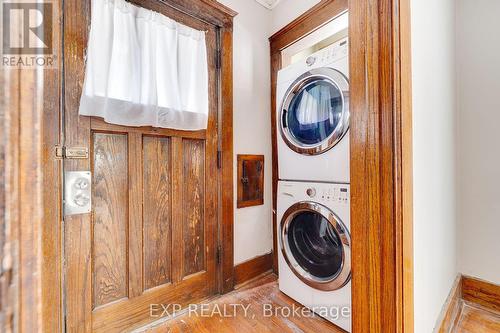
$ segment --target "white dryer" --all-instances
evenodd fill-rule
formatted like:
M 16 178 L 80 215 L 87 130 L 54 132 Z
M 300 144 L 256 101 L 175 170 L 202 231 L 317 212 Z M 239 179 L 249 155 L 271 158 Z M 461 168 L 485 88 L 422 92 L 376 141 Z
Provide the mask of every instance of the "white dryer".
M 322 181 L 341 183 L 349 183 L 349 90 L 348 71 L 349 67 L 348 52 L 348 39 L 345 38 L 315 53 L 302 61 L 293 64 L 279 71 L 277 82 L 277 124 L 279 179 L 286 180 L 299 180 Z
M 321 316 L 347 331 L 351 332 L 351 243 L 349 230 L 350 226 L 350 185 L 321 183 L 280 181 L 278 185 L 278 216 L 277 220 L 278 242 L 280 249 L 278 253 L 279 281 L 279 289 L 292 298 Z

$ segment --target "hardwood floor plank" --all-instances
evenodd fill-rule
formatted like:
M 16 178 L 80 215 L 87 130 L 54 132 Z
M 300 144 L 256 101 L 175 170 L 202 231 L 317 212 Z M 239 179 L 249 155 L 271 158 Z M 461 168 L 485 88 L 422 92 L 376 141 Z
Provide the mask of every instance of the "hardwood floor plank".
M 490 311 L 481 307 L 465 303 L 463 306 L 461 313 L 461 315 L 456 328 L 451 332 L 458 333 L 496 333 L 500 332 L 500 313 Z
M 146 328 L 139 331 L 153 333 L 194 332 L 199 333 L 208 332 L 228 333 L 237 332 L 241 333 L 266 332 L 272 333 L 325 332 L 340 333 L 344 331 L 317 315 L 300 315 L 288 315 L 279 311 L 275 316 L 264 311 L 264 307 L 272 307 L 272 309 L 277 310 L 287 307 L 291 309 L 295 307 L 302 309 L 301 305 L 279 291 L 275 275 L 270 274 L 264 276 L 260 279 L 244 285 L 234 291 L 208 303 L 207 308 L 223 310 L 226 306 L 227 312 L 220 315 L 205 316 L 185 313 L 172 319 L 154 326 Z M 238 307 L 233 317 L 231 307 L 237 303 Z

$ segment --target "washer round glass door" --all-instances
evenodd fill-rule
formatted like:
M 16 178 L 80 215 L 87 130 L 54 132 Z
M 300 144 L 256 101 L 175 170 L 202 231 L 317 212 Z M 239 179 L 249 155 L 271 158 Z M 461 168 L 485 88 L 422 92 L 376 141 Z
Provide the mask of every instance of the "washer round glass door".
M 350 236 L 347 229 L 338 217 L 328 208 L 320 204 L 312 202 L 299 202 L 290 207 L 285 213 L 281 222 L 281 250 L 287 263 L 296 276 L 308 285 L 319 290 L 330 291 L 342 288 L 351 278 L 350 246 Z
M 281 108 L 280 125 L 281 135 L 286 144 L 293 150 L 299 153 L 307 155 L 317 155 L 323 153 L 336 145 L 348 131 L 349 125 L 349 84 L 347 78 L 337 70 L 325 67 L 310 70 L 298 78 L 290 87 L 286 93 Z

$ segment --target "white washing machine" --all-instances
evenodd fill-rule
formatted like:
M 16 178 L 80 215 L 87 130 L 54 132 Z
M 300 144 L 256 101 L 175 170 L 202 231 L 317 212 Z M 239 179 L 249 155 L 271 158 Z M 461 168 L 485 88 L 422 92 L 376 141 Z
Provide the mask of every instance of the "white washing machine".
M 351 256 L 350 223 L 350 187 L 346 184 L 338 184 L 280 181 L 278 185 L 278 212 L 277 219 L 278 243 L 279 289 L 286 294 L 311 310 L 345 330 L 351 333 Z
M 277 82 L 277 124 L 279 179 L 286 180 L 299 180 L 322 181 L 341 183 L 349 183 L 349 90 L 348 71 L 349 67 L 348 52 L 348 39 L 345 38 L 317 52 L 305 59 L 279 71 Z

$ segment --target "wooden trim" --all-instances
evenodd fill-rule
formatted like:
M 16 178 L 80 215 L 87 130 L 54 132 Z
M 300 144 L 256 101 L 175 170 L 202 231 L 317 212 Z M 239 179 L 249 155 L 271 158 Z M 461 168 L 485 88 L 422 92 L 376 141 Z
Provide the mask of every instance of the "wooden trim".
M 92 130 L 106 132 L 138 133 L 142 133 L 153 136 L 175 136 L 184 138 L 195 139 L 206 139 L 206 130 L 190 131 L 177 130 L 173 129 L 157 128 L 148 126 L 142 127 L 129 127 L 125 126 L 106 123 L 103 119 L 99 118 L 92 118 L 91 125 Z
M 462 304 L 462 276 L 458 275 L 443 307 L 441 315 L 435 330 L 436 333 L 449 333 L 453 327 L 455 327 L 457 321 L 460 315 Z
M 221 189 L 221 195 L 220 216 L 221 222 L 219 236 L 219 241 L 223 251 L 221 259 L 221 281 L 219 289 L 221 293 L 225 293 L 234 289 L 234 279 L 233 275 L 234 269 L 234 241 L 233 237 L 234 221 L 234 204 L 233 153 L 233 29 L 231 23 L 220 29 L 221 67 L 221 108 L 221 119 L 220 123 L 221 129 L 221 135 L 222 167 L 221 173 L 222 179 L 220 183 Z
M 409 5 L 402 5 L 404 0 L 352 0 L 349 4 L 350 19 L 349 34 L 350 38 L 351 146 L 351 229 L 353 246 L 352 253 L 353 326 L 353 332 L 413 332 L 412 270 L 411 240 L 412 236 L 411 201 L 411 160 L 406 159 L 411 155 L 411 102 L 411 87 L 408 83 L 410 73 L 409 22 L 400 22 L 409 17 Z
M 42 84 L 37 83 L 44 80 L 44 71 L 24 69 L 2 69 L 6 75 L 5 90 L 6 133 L 5 152 L 5 213 L 2 217 L 6 231 L 7 251 L 2 261 L 8 267 L 2 267 L 2 271 L 6 270 L 10 304 L 5 304 L 5 308 L 10 311 L 6 324 L 17 332 L 36 332 L 42 330 L 45 312 L 39 307 L 44 304 L 43 281 L 45 272 L 42 268 L 43 256 L 43 246 L 41 242 L 45 226 L 43 204 L 44 192 L 42 174 L 44 170 L 41 145 L 42 141 L 42 123 L 44 102 Z
M 483 280 L 467 276 L 463 276 L 462 281 L 462 294 L 464 300 L 478 304 L 486 308 L 496 311 L 500 311 L 500 286 Z
M 234 267 L 234 277 L 235 285 L 240 285 L 254 278 L 271 270 L 273 262 L 272 261 L 272 252 L 264 255 L 256 257 L 252 259 L 245 262 L 239 264 Z
M 4 263 L 7 256 L 11 260 L 11 251 L 7 250 L 7 247 L 10 243 L 11 236 L 6 224 L 6 160 L 6 149 L 9 141 L 7 133 L 7 116 L 6 112 L 8 108 L 7 98 L 10 85 L 6 83 L 8 79 L 7 72 L 3 69 L 0 73 L 0 98 L 0 262 Z M 2 270 L 0 270 L 0 304 L 5 304 L 0 315 L 0 329 L 13 331 L 12 325 L 8 325 L 8 318 L 12 319 L 13 314 L 12 303 L 9 293 L 10 289 L 10 279 L 8 275 L 12 274 L 12 265 L 2 265 Z
M 322 0 L 309 10 L 277 32 L 270 37 L 271 45 L 271 52 L 281 51 L 285 48 L 310 34 L 332 20 L 341 13 L 346 11 L 348 7 L 348 0 Z
M 63 133 L 63 141 L 66 146 L 87 146 L 91 142 L 90 117 L 79 117 L 78 113 L 68 111 L 77 109 L 80 101 L 81 85 L 83 81 L 85 64 L 84 59 L 88 30 L 90 23 L 91 3 L 87 1 L 64 1 L 62 14 L 63 28 L 64 56 L 60 61 L 64 64 L 62 97 L 64 102 L 63 109 L 64 125 L 62 129 Z M 65 325 L 67 331 L 74 331 L 89 332 L 92 328 L 92 281 L 91 240 L 89 236 L 93 227 L 92 214 L 78 214 L 64 217 L 64 258 L 64 284 L 63 288 L 65 297 L 64 301 Z M 92 147 L 88 146 L 90 159 L 64 160 L 64 171 L 91 170 Z M 68 293 L 72 290 L 79 290 L 79 293 Z M 78 255 L 85 252 L 86 256 Z
M 278 274 L 278 252 L 277 221 L 277 204 L 278 182 L 279 177 L 278 172 L 277 134 L 276 109 L 276 98 L 277 78 L 277 74 L 282 65 L 281 51 L 271 51 L 271 122 L 272 154 L 272 202 L 273 208 L 272 212 L 273 234 L 273 270 L 275 274 Z M 273 50 L 272 45 L 272 39 L 271 42 L 271 50 Z
M 350 41 L 351 141 L 351 233 L 353 244 L 352 252 L 353 332 L 413 332 L 413 265 L 412 182 L 412 145 L 410 15 L 409 0 L 348 0 L 350 20 L 349 33 Z M 276 195 L 278 182 L 275 95 L 277 72 L 281 67 L 281 50 L 319 28 L 346 9 L 347 1 L 337 0 L 323 0 L 309 11 L 270 38 L 271 46 L 271 111 L 273 150 L 273 208 L 276 209 Z M 273 218 L 274 238 L 274 269 L 277 273 L 276 214 Z
M 231 28 L 233 24 L 233 17 L 237 15 L 237 12 L 222 4 L 215 0 L 156 0 L 159 5 L 167 5 L 179 11 L 215 26 Z M 138 4 L 140 7 L 143 0 L 131 0 L 131 2 Z
M 406 332 L 414 332 L 414 302 L 413 237 L 413 160 L 412 87 L 411 52 L 411 21 L 410 0 L 399 0 L 399 9 L 395 13 L 399 15 L 394 31 L 396 44 L 400 46 L 396 50 L 396 60 L 399 51 L 399 70 L 394 78 L 399 88 L 396 92 L 396 98 L 399 112 L 396 112 L 396 119 L 398 124 L 396 133 L 396 149 L 397 153 L 396 162 L 399 167 L 397 176 L 400 180 L 400 188 L 396 213 L 397 221 L 397 233 L 396 246 L 397 258 L 396 262 L 398 291 L 397 304 L 403 304 L 396 316 L 404 322 L 397 324 Z
M 2 226 L 0 240 L 2 269 L 0 274 L 2 313 L 0 320 L 0 331 L 29 332 L 43 331 L 54 332 L 62 330 L 61 319 L 61 249 L 59 184 L 60 162 L 55 161 L 53 148 L 59 140 L 59 68 L 43 69 L 21 69 L 2 67 L 1 75 L 2 87 L 0 103 L 2 126 L 0 157 L 1 178 L 0 183 L 0 225 Z M 53 27 L 53 51 L 60 60 L 60 26 L 56 24 Z M 22 29 L 22 22 L 14 21 L 10 25 L 18 25 Z M 53 22 L 58 22 L 57 17 L 53 17 Z M 57 7 L 61 2 L 54 2 Z
M 239 14 L 235 11 L 229 7 L 228 7 L 224 5 L 220 2 L 216 0 L 200 0 L 205 3 L 215 10 L 216 10 L 226 17 L 224 18 L 229 21 L 228 22 L 228 27 L 231 27 L 233 24 L 232 18 L 233 18 Z M 184 5 L 186 1 L 182 1 Z
M 61 144 L 61 120 L 62 108 L 60 96 L 62 92 L 62 84 L 63 67 L 61 61 L 55 69 L 44 69 L 44 91 L 42 127 L 43 206 L 42 245 L 42 252 L 43 256 L 41 269 L 42 273 L 42 331 L 47 332 L 59 332 L 63 330 L 63 295 L 62 242 L 63 231 L 62 226 L 62 161 L 55 158 L 54 146 Z M 62 59 L 62 20 L 54 16 L 53 21 L 60 24 L 54 24 L 53 51 L 58 59 Z M 58 7 L 55 13 L 59 16 L 62 12 L 62 2 L 54 2 Z M 44 286 L 52 286 L 47 288 Z
M 0 211 L 1 255 L 2 268 L 0 272 L 0 279 L 2 310 L 0 318 L 0 330 L 15 332 L 19 330 L 20 315 L 19 292 L 19 236 L 19 168 L 18 162 L 19 150 L 19 120 L 20 114 L 19 110 L 20 80 L 20 70 L 8 70 L 2 66 L 1 75 L 2 79 L 0 105 L 0 112 L 2 131 L 0 135 L 2 137 L 0 161 L 3 167 L 1 172 L 0 189 Z

